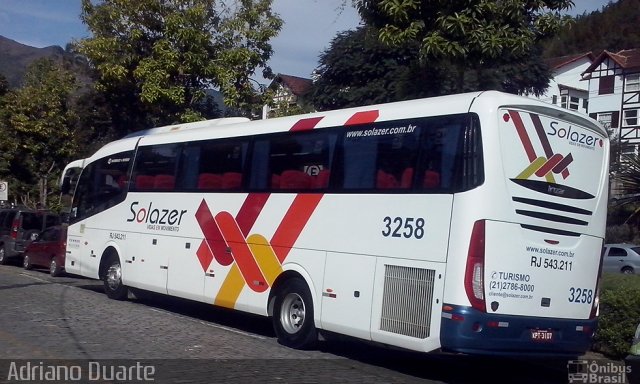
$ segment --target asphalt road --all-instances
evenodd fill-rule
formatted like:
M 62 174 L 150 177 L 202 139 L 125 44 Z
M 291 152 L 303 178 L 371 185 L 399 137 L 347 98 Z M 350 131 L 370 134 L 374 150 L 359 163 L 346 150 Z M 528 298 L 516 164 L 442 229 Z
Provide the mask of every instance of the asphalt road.
M 140 293 L 124 302 L 109 300 L 102 292 L 101 282 L 72 276 L 53 278 L 44 271 L 25 271 L 19 266 L 0 266 L 0 382 L 49 381 L 45 375 L 49 372 L 68 382 L 144 382 L 218 383 L 437 383 L 567 383 L 566 361 L 478 357 L 438 354 L 422 354 L 385 348 L 346 338 L 330 338 L 319 343 L 318 349 L 310 351 L 292 350 L 277 343 L 269 319 L 216 308 L 212 306 L 158 295 Z

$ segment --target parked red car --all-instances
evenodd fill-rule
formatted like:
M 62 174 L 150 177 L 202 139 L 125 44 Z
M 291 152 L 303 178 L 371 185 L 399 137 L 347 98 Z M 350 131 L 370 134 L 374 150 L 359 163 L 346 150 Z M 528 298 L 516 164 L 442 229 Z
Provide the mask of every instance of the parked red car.
M 23 267 L 26 269 L 31 269 L 35 266 L 49 268 L 49 271 L 52 276 L 60 276 L 64 270 L 66 248 L 67 226 L 58 225 L 47 228 L 41 232 L 37 238 L 27 246 L 24 255 Z

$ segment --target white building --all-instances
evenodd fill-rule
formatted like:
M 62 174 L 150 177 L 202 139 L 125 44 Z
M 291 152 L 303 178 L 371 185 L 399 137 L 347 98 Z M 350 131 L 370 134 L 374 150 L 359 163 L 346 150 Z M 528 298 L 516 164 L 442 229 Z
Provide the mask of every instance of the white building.
M 633 49 L 629 50 L 623 50 L 616 53 L 605 51 L 597 57 L 582 75 L 583 79 L 588 81 L 589 87 L 589 115 L 603 124 L 609 130 L 611 137 L 633 145 L 627 148 L 627 152 L 637 152 L 637 147 L 640 142 L 640 49 Z
M 581 76 L 590 66 L 595 58 L 591 52 L 572 55 L 549 59 L 547 62 L 552 71 L 552 76 L 545 94 L 537 98 L 542 101 L 560 106 L 569 109 L 578 111 L 586 114 L 588 110 L 589 88 L 589 84 L 582 80 Z

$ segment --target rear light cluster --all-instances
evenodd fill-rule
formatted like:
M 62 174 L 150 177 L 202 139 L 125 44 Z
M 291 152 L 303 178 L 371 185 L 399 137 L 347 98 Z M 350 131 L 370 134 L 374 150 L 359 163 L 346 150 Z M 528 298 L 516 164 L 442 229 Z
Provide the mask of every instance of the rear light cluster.
M 465 290 L 468 298 L 473 308 L 485 312 L 486 310 L 484 290 L 484 275 L 485 253 L 485 220 L 475 221 L 470 239 L 470 243 L 467 258 L 464 282 Z
M 19 219 L 15 219 L 12 221 L 11 228 L 10 237 L 15 240 L 18 236 L 18 231 L 20 227 L 20 223 Z
M 604 248 L 604 239 L 602 242 L 603 244 L 600 259 L 599 268 L 597 276 L 597 279 L 595 295 L 590 315 L 590 319 L 594 319 L 598 316 L 599 308 L 599 298 L 601 287 L 601 282 L 602 272 L 604 253 L 605 249 Z

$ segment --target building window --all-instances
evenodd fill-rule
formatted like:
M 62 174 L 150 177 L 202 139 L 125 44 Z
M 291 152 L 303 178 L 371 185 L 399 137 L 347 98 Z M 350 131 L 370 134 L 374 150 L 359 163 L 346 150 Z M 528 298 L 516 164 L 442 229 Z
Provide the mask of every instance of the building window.
M 600 78 L 599 83 L 599 89 L 598 93 L 599 95 L 606 94 L 610 94 L 614 93 L 615 76 L 611 75 L 609 76 L 605 76 Z
M 630 109 L 628 110 L 624 110 L 623 113 L 623 127 L 634 127 L 640 125 L 638 121 L 638 120 L 640 113 L 639 114 L 640 109 Z
M 597 121 L 600 123 L 608 130 L 611 128 L 612 119 L 612 115 L 611 111 L 606 113 L 598 113 L 597 116 Z
M 577 110 L 579 109 L 580 99 L 577 97 L 573 97 L 573 96 L 569 98 L 569 109 L 573 110 Z
M 625 81 L 625 92 L 630 92 L 639 91 L 640 89 L 640 73 L 635 74 L 627 75 Z
M 566 109 L 577 110 L 579 109 L 580 102 L 580 98 L 566 95 L 562 95 L 561 98 L 561 107 Z
M 615 129 L 612 124 L 613 114 L 612 112 L 608 112 L 604 113 L 598 113 L 597 116 L 597 120 L 607 131 L 610 137 L 614 137 L 615 135 Z
M 552 104 L 557 105 L 558 101 L 558 97 L 557 95 L 553 95 L 552 98 Z

